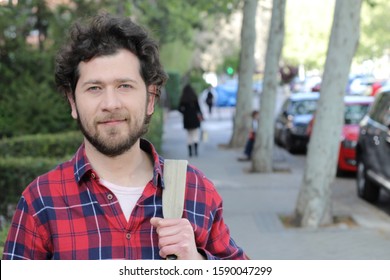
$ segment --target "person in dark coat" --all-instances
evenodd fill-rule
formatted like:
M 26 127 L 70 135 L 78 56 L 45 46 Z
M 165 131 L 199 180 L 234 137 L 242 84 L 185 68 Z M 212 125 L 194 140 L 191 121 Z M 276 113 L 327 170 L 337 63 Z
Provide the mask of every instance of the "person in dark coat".
M 196 157 L 198 154 L 198 144 L 200 136 L 200 126 L 203 119 L 203 115 L 199 105 L 198 98 L 194 90 L 190 84 L 186 84 L 183 89 L 179 104 L 179 110 L 183 116 L 183 125 L 187 132 L 187 136 L 188 152 L 190 157 L 194 154 Z
M 212 109 L 214 102 L 214 97 L 210 86 L 208 89 L 207 96 L 205 102 L 207 104 L 209 112 L 209 115 L 213 114 L 212 113 Z

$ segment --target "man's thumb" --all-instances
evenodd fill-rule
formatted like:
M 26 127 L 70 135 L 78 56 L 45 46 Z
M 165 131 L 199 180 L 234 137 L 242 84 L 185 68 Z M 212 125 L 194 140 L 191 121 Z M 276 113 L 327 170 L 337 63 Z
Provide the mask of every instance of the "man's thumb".
M 157 217 L 152 217 L 150 220 L 151 225 L 154 227 L 158 227 L 160 222 L 162 219 L 163 218 Z

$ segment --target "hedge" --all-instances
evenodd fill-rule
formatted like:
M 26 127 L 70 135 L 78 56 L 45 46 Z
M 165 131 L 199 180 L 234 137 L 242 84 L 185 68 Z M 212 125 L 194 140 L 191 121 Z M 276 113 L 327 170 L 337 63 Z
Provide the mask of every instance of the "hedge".
M 3 253 L 4 247 L 7 236 L 9 229 L 9 224 L 2 224 L 0 230 L 0 254 L 2 257 Z
M 169 109 L 174 110 L 178 108 L 181 94 L 181 90 L 180 79 L 181 79 L 180 74 L 173 72 L 168 72 L 169 78 L 165 87 L 167 95 L 169 105 Z
M 0 155 L 3 157 L 43 157 L 56 158 L 74 154 L 82 142 L 83 137 L 81 133 L 76 131 L 52 134 L 44 134 L 28 135 L 10 138 L 5 138 L 0 140 Z
M 162 145 L 163 130 L 164 122 L 164 118 L 163 109 L 159 106 L 155 106 L 155 110 L 150 124 L 148 132 L 144 137 L 146 139 L 150 141 L 154 146 L 159 153 L 161 153 Z
M 27 186 L 30 183 L 39 175 L 47 172 L 52 169 L 61 162 L 65 160 L 65 158 L 60 159 L 46 158 L 39 158 L 26 157 L 22 158 L 0 158 L 0 174 L 1 172 L 0 181 L 0 214 L 7 215 L 7 206 L 10 204 L 16 204 L 22 192 Z
M 8 212 L 8 205 L 12 205 L 16 204 L 22 192 L 26 187 L 30 183 L 39 175 L 45 173 L 53 168 L 58 164 L 66 159 L 70 159 L 72 155 L 76 152 L 82 141 L 82 134 L 78 132 L 67 132 L 55 134 L 44 134 L 28 135 L 4 139 L 0 139 L 0 194 L 0 214 L 7 216 Z

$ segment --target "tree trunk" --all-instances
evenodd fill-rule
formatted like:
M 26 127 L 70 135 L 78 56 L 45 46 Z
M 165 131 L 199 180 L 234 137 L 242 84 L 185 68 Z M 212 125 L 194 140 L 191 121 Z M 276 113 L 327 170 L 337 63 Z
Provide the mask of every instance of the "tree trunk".
M 339 147 L 340 135 L 344 119 L 344 97 L 351 63 L 359 41 L 359 33 L 361 0 L 337 0 L 335 6 L 333 22 L 321 88 L 321 92 L 316 114 L 315 123 L 309 145 L 306 164 L 301 187 L 296 208 L 296 217 L 301 226 L 317 228 L 321 225 L 331 223 L 333 218 L 331 203 L 331 193 L 330 186 L 335 177 Z
M 248 135 L 251 123 L 250 113 L 251 113 L 253 106 L 253 76 L 255 67 L 254 56 L 254 48 L 256 39 L 255 24 L 256 20 L 257 0 L 245 0 L 244 2 L 242 26 L 241 33 L 241 47 L 239 69 L 239 79 L 237 96 L 236 113 L 234 119 L 234 127 L 232 137 L 229 144 L 230 148 L 240 147 L 244 146 Z
M 252 171 L 255 172 L 264 172 L 262 173 L 272 172 L 273 164 L 274 134 L 274 119 L 278 81 L 279 61 L 283 45 L 284 35 L 284 23 L 286 0 L 273 0 L 271 23 L 269 34 L 266 55 L 263 85 L 263 91 L 261 95 L 259 117 L 260 117 L 252 159 Z

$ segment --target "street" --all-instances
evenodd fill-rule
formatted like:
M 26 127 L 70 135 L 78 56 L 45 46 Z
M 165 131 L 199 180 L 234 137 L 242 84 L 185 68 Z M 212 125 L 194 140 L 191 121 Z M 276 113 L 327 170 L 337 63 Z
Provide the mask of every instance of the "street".
M 334 182 L 332 185 L 332 191 L 333 199 L 338 200 L 342 200 L 351 204 L 366 204 L 371 205 L 363 201 L 357 196 L 356 185 L 356 173 L 346 173 L 339 177 L 336 177 Z M 379 202 L 373 205 L 372 206 L 380 210 L 390 216 L 390 197 L 388 194 L 384 193 Z M 303 170 L 306 158 L 306 154 L 291 155 L 290 153 L 291 160 L 293 163 L 292 165 L 296 166 L 298 170 Z
M 208 135 L 199 146 L 199 156 L 189 158 L 187 154 L 186 137 L 186 132 L 183 128 L 181 114 L 177 111 L 167 112 L 165 118 L 162 154 L 165 158 L 188 159 L 189 163 L 199 168 L 213 182 L 224 201 L 224 217 L 234 239 L 248 254 L 253 259 L 390 259 L 390 252 L 383 248 L 390 248 L 390 220 L 388 200 L 380 202 L 379 206 L 370 204 L 358 198 L 356 194 L 354 177 L 336 178 L 332 186 L 332 211 L 334 216 L 351 218 L 352 223 L 341 223 L 316 229 L 288 228 L 281 221 L 282 216 L 291 216 L 294 212 L 301 183 L 306 155 L 292 155 L 276 145 L 274 151 L 274 163 L 283 167 L 284 172 L 277 172 L 265 174 L 249 173 L 250 163 L 236 161 L 243 151 L 242 149 L 227 149 L 223 147 L 230 139 L 232 131 L 232 120 L 234 113 L 234 108 L 216 108 L 212 116 L 205 115 L 205 120 L 202 124 L 202 130 Z

